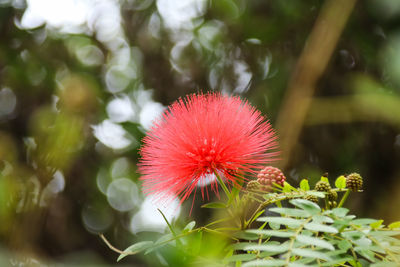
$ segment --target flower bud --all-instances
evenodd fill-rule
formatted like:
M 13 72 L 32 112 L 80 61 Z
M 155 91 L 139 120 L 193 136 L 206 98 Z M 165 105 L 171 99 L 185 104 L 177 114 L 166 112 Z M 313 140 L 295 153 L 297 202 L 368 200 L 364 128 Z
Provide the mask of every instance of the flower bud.
M 270 187 L 275 183 L 281 185 L 282 187 L 284 183 L 286 179 L 286 178 L 281 170 L 277 168 L 271 166 L 267 166 L 262 170 L 259 173 L 257 177 L 258 178 L 257 180 L 261 185 L 265 186 Z
M 356 192 L 362 189 L 363 184 L 363 180 L 359 173 L 353 173 L 351 174 L 349 174 L 346 178 L 346 187 L 355 192 Z
M 308 195 L 303 199 L 311 201 L 315 203 L 318 203 L 318 198 L 316 196 L 312 195 Z
M 333 190 L 329 190 L 327 194 L 326 195 L 327 199 L 330 201 L 334 201 L 336 200 L 338 196 L 337 192 Z
M 328 182 L 323 181 L 319 181 L 315 186 L 315 190 L 322 192 L 329 192 L 331 189 L 331 187 Z
M 255 191 L 260 190 L 261 186 L 259 182 L 255 180 L 251 180 L 253 181 L 249 181 L 247 184 L 246 189 L 250 191 Z

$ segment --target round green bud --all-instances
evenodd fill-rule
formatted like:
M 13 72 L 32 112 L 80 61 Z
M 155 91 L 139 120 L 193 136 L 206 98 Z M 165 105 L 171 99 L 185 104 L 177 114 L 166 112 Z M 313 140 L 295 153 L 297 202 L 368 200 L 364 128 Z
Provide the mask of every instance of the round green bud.
M 356 173 L 351 173 L 353 174 L 349 174 L 346 178 L 346 187 L 354 192 L 356 192 L 362 189 L 363 184 L 363 180 L 360 174 Z
M 318 203 L 318 198 L 316 196 L 312 195 L 308 195 L 303 199 L 311 201 L 315 203 Z
M 337 192 L 333 190 L 329 190 L 327 194 L 326 195 L 327 199 L 330 201 L 334 201 L 336 200 L 338 196 Z
M 322 192 L 329 192 L 331 189 L 331 187 L 328 182 L 323 181 L 319 181 L 315 186 L 315 190 Z
M 255 191 L 260 190 L 261 186 L 259 182 L 255 180 L 251 180 L 253 181 L 249 181 L 247 184 L 246 189 L 250 191 Z

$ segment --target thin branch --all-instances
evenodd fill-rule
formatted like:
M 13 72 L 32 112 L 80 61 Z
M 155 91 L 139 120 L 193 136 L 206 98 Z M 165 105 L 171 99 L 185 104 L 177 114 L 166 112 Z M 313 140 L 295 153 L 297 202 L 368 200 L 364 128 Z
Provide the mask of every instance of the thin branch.
M 310 222 L 313 218 L 312 216 L 311 216 L 301 224 L 294 234 L 290 239 L 290 241 L 288 251 L 287 253 L 285 266 L 289 266 L 290 259 L 291 255 L 295 240 L 297 239 L 297 237 L 299 234 L 303 229 L 306 224 Z
M 115 252 L 119 253 L 120 254 L 129 255 L 133 255 L 136 253 L 129 252 L 125 252 L 113 246 L 106 238 L 103 234 L 98 235 L 100 236 L 100 237 L 109 248 Z

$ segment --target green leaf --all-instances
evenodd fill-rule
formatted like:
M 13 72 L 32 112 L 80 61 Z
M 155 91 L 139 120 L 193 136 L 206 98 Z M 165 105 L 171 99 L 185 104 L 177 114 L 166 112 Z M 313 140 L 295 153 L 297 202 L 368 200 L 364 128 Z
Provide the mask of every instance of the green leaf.
M 309 230 L 314 231 L 332 233 L 338 233 L 338 230 L 334 227 L 326 225 L 313 222 L 309 222 L 311 223 L 307 223 L 304 227 Z
M 234 234 L 234 236 L 241 239 L 250 240 L 255 240 L 259 239 L 259 236 L 256 234 L 247 232 L 247 231 L 245 232 L 241 231 L 243 232 L 238 232 Z
M 342 257 L 322 264 L 320 265 L 324 266 L 330 266 L 328 267 L 335 266 L 347 266 L 343 264 L 353 259 L 352 257 Z
M 352 240 L 359 239 L 365 236 L 365 233 L 362 232 L 357 230 L 358 231 L 345 231 L 341 233 L 342 236 L 348 239 Z
M 269 222 L 269 225 L 271 229 L 276 230 L 280 230 L 280 224 L 278 223 Z
M 229 195 L 228 205 L 230 205 L 235 198 L 239 195 L 239 193 L 242 188 L 244 181 L 243 177 L 239 176 L 234 183 L 233 188 L 232 188 L 230 196 Z
M 295 188 L 285 181 L 283 187 L 283 192 L 286 193 L 293 191 Z
M 393 262 L 383 261 L 381 262 L 375 263 L 370 265 L 370 267 L 398 267 L 398 264 Z
M 389 230 L 390 229 L 393 229 L 400 228 L 400 221 L 395 221 L 397 222 L 394 222 L 388 225 Z
M 304 257 L 317 258 L 322 259 L 328 261 L 332 261 L 332 259 L 324 253 L 309 249 L 294 248 L 292 251 L 293 254 Z
M 339 217 L 343 217 L 347 215 L 346 214 L 350 211 L 348 209 L 344 208 L 334 208 L 333 210 L 332 208 L 332 212 L 335 216 Z
M 229 249 L 225 256 L 225 260 L 226 259 L 232 256 L 234 252 L 234 249 L 230 248 L 232 249 Z
M 313 222 L 320 223 L 334 223 L 334 220 L 331 218 L 327 216 L 321 215 L 314 215 L 313 218 Z
M 384 220 L 379 220 L 370 224 L 371 228 L 376 229 L 378 229 L 382 224 Z
M 338 249 L 340 250 L 337 250 L 325 252 L 327 256 L 332 256 L 334 257 L 340 255 L 341 257 L 345 256 L 340 254 L 346 254 L 346 250 Z
M 265 211 L 266 210 L 262 210 L 258 212 L 254 217 L 255 219 L 262 215 Z
M 168 241 L 171 240 L 171 242 L 175 240 L 173 234 L 169 233 L 165 235 L 160 237 L 155 243 L 155 245 L 159 245 L 160 244 Z
M 290 237 L 294 235 L 295 233 L 292 231 L 280 230 L 282 231 L 274 230 L 256 230 L 250 229 L 252 230 L 246 230 L 246 232 L 255 234 L 263 236 L 270 236 L 281 237 L 285 238 L 286 237 Z
M 304 190 L 305 191 L 311 190 L 310 189 L 309 183 L 307 179 L 302 179 L 300 183 L 300 189 Z
M 340 176 L 336 179 L 335 184 L 336 188 L 341 189 L 345 189 L 346 187 L 346 178 L 342 175 Z
M 191 231 L 194 227 L 196 224 L 196 222 L 194 221 L 189 222 L 184 228 L 183 231 Z
M 385 248 L 384 250 L 382 247 L 375 245 L 371 245 L 363 248 L 373 251 L 374 252 L 375 252 L 383 254 L 386 254 Z M 362 248 L 361 246 L 360 248 Z
M 375 253 L 370 250 L 366 248 L 362 248 L 356 247 L 354 250 L 359 254 L 368 260 L 372 262 L 375 262 L 376 261 L 375 257 Z
M 238 243 L 235 243 L 230 246 L 230 248 L 232 248 L 234 250 L 243 250 L 243 248 L 249 245 L 249 242 L 242 242 Z
M 240 254 L 236 255 L 233 255 L 223 260 L 227 262 L 242 261 L 248 261 L 256 258 L 258 256 L 255 254 Z
M 376 222 L 378 221 L 374 219 L 364 218 L 359 218 L 361 219 L 356 219 L 352 221 L 352 224 L 356 225 L 360 225 L 360 226 L 364 225 L 368 225 Z
M 226 203 L 218 202 L 210 202 L 212 203 L 208 203 L 201 206 L 201 208 L 207 208 L 216 209 L 227 208 L 225 204 Z
M 298 227 L 305 221 L 303 220 L 290 218 L 282 217 L 262 217 L 257 219 L 257 221 L 259 221 L 266 222 L 264 221 L 280 224 L 287 225 L 293 227 Z
M 321 176 L 320 181 L 326 182 L 329 183 L 329 179 L 327 177 L 323 176 Z
M 290 203 L 295 206 L 308 212 L 311 214 L 316 214 L 320 212 L 321 210 L 319 206 L 315 203 L 304 199 L 292 199 L 294 200 L 290 200 Z
M 280 254 L 279 252 L 261 251 L 263 252 L 260 252 L 259 257 L 260 258 L 268 258 L 272 256 Z
M 255 266 L 259 267 L 264 266 L 284 266 L 286 263 L 286 261 L 282 260 L 274 259 L 270 259 L 268 260 L 261 260 L 251 261 L 243 264 L 242 266 L 245 267 L 250 267 Z
M 127 254 L 120 254 L 117 260 L 118 263 L 119 261 L 127 256 L 131 255 L 136 254 L 151 247 L 154 243 L 151 241 L 143 241 L 132 245 L 123 251 Z
M 175 241 L 176 239 L 172 233 L 168 233 L 168 234 L 162 236 L 153 244 L 155 245 L 149 248 L 145 251 L 144 255 L 146 255 L 152 252 L 158 248 L 160 248 L 168 244 L 175 245 Z
M 189 241 L 191 249 L 191 251 L 194 255 L 198 254 L 201 248 L 203 237 L 203 232 L 202 231 L 198 232 L 191 235 L 195 238 Z
M 237 250 L 246 250 L 245 247 L 247 247 L 253 243 L 245 242 L 241 242 L 239 243 L 235 243 L 230 246 L 232 249 Z M 274 245 L 278 246 L 281 244 L 277 241 L 268 241 L 269 246 L 270 245 Z
M 347 261 L 354 267 L 362 267 L 362 265 L 359 261 L 355 260 L 350 260 L 352 261 Z
M 270 211 L 288 216 L 297 217 L 308 217 L 311 215 L 310 213 L 306 211 L 301 209 L 285 208 L 270 208 L 269 211 Z
M 371 246 L 372 242 L 371 240 L 366 237 L 362 237 L 358 239 L 353 241 L 355 244 L 361 247 L 367 247 Z
M 308 267 L 313 265 L 311 265 L 302 264 L 297 262 L 296 262 L 292 262 L 287 266 L 292 267 Z M 302 258 L 305 259 L 307 258 Z M 312 260 L 314 260 L 313 258 Z
M 289 245 L 286 243 L 284 243 L 280 245 L 263 244 L 257 245 L 249 244 L 249 245 L 244 247 L 243 249 L 246 250 L 265 251 L 275 252 L 279 252 L 280 253 L 285 252 L 289 249 Z
M 345 240 L 342 240 L 338 243 L 338 247 L 343 250 L 346 251 L 353 246 L 352 245 L 349 241 Z
M 370 235 L 377 236 L 398 236 L 400 235 L 400 231 L 396 231 L 392 230 L 393 231 L 385 230 L 374 230 L 376 231 L 372 231 L 371 230 Z
M 352 220 L 357 217 L 354 215 L 348 215 L 343 218 L 346 219 L 347 219 L 351 221 Z
M 304 244 L 312 245 L 317 247 L 324 248 L 329 250 L 333 250 L 335 249 L 333 245 L 326 241 L 319 238 L 302 235 L 298 235 L 296 239 L 300 242 Z

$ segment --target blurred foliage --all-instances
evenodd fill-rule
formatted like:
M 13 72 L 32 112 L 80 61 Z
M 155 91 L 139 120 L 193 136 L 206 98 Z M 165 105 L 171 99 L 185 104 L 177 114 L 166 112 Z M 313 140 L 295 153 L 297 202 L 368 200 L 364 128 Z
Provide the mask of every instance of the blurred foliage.
M 319 0 L 293 1 L 252 0 L 187 0 L 53 1 L 41 6 L 38 1 L 0 0 L 0 219 L 0 246 L 8 256 L 8 250 L 17 251 L 13 261 L 29 264 L 29 259 L 45 262 L 88 263 L 114 263 L 115 256 L 94 233 L 106 232 L 115 246 L 124 247 L 153 232 L 137 230 L 139 219 L 154 218 L 160 214 L 145 216 L 145 200 L 140 190 L 136 168 L 140 141 L 156 116 L 171 102 L 191 92 L 213 90 L 244 96 L 275 124 L 293 72 L 324 2 Z M 333 176 L 356 169 L 365 179 L 366 191 L 351 199 L 352 207 L 358 214 L 392 220 L 399 219 L 400 189 L 400 79 L 400 3 L 396 0 L 367 0 L 356 4 L 323 75 L 318 81 L 299 139 L 285 169 L 287 178 L 297 180 L 327 171 Z M 200 223 L 209 221 L 212 212 L 197 209 L 202 203 L 196 200 L 192 216 Z M 155 265 L 152 257 L 131 257 L 125 262 Z M 185 204 L 181 209 L 183 214 L 177 223 L 185 225 L 190 204 Z M 179 251 L 173 251 L 169 262 L 179 259 Z M 154 228 L 164 232 L 165 225 L 155 224 Z M 173 211 L 168 217 L 174 219 Z

